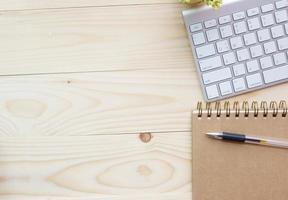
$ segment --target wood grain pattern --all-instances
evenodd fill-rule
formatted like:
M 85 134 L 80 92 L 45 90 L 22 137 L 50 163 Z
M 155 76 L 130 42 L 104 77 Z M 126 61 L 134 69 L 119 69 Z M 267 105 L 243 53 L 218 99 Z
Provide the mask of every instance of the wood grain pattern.
M 170 133 L 152 134 L 152 140 L 148 143 L 143 143 L 140 139 L 138 134 L 96 136 L 58 137 L 0 137 L 0 195 L 57 196 L 77 197 L 94 196 L 103 197 L 110 195 L 170 194 L 191 193 L 191 136 L 190 132 L 182 132 L 174 133 Z
M 149 131 L 165 131 L 189 130 L 190 125 L 190 111 L 197 101 L 201 97 L 198 82 L 192 70 L 169 69 L 167 70 L 152 70 L 90 73 L 29 76 L 1 77 L 0 82 L 1 86 L 0 91 L 1 96 L 0 103 L 0 135 L 36 135 L 40 136 L 57 135 L 77 135 L 100 134 L 127 133 L 133 133 Z
M 55 0 L 48 1 L 23 0 L 0 1 L 0 42 L 1 46 L 0 71 L 0 198 L 10 200 L 176 200 L 191 200 L 191 111 L 202 98 L 188 41 L 181 16 L 181 10 L 185 8 L 172 0 Z M 288 83 L 239 97 L 230 100 L 276 100 L 287 99 Z M 152 132 L 152 141 L 145 143 L 138 137 L 140 132 Z M 25 74 L 46 74 L 47 75 L 22 75 Z M 88 72 L 86 73 L 67 73 L 68 72 Z
M 0 16 L 0 42 L 3 47 L 0 51 L 1 52 L 0 63 L 0 75 L 66 72 L 103 71 L 137 69 L 186 68 L 194 66 L 191 53 L 181 14 L 182 6 L 177 4 L 169 4 L 167 5 L 149 5 L 110 7 L 97 7 L 72 9 L 37 10 L 2 12 Z
M 193 193 L 189 192 L 188 193 L 168 194 L 155 194 L 151 195 L 147 194 L 135 195 L 130 195 L 114 196 L 116 195 L 111 196 L 91 197 L 93 195 L 88 195 L 84 197 L 64 197 L 40 196 L 22 195 L 2 195 L 1 198 L 7 200 L 136 200 L 134 199 L 141 200 L 180 200 L 178 199 L 185 200 L 191 200 L 192 198 L 192 194 Z
M 130 5 L 151 4 L 157 4 L 178 3 L 178 1 L 176 0 L 39 0 L 7 0 L 5 1 L 1 1 L 0 4 L 0 11 L 7 10 L 15 10 L 36 9 L 41 9 L 62 8 L 82 7 L 101 6 L 113 6 L 126 5 L 124 6 Z
M 147 132 L 187 131 L 191 130 L 190 120 L 191 110 L 196 108 L 197 101 L 202 100 L 202 95 L 196 75 L 192 68 L 186 69 L 179 69 L 128 71 L 106 72 L 75 74 L 68 74 L 29 76 L 1 77 L 0 82 L 1 86 L 0 91 L 0 135 L 18 136 L 25 135 L 30 136 L 73 135 L 110 134 Z M 242 96 L 229 100 L 247 101 L 260 100 L 279 100 L 288 98 L 288 94 L 282 91 L 287 91 L 288 83 Z

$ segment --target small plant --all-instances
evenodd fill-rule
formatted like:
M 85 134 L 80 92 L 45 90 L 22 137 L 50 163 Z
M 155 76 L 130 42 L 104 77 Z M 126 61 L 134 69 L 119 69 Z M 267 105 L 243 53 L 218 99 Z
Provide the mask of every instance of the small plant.
M 220 7 L 222 3 L 222 0 L 199 0 L 199 2 L 202 1 L 202 2 L 207 4 L 207 5 L 212 7 L 216 9 Z M 180 0 L 181 3 L 187 3 L 185 4 L 195 3 L 195 0 Z

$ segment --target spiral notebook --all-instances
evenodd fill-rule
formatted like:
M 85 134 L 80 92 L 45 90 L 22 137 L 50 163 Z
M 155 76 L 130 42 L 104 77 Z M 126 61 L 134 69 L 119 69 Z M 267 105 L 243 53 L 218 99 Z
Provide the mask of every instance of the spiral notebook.
M 288 119 L 286 102 L 283 101 L 278 103 L 254 102 L 250 105 L 245 101 L 243 105 L 236 102 L 231 104 L 227 102 L 223 105 L 218 104 L 198 104 L 198 109 L 193 112 L 192 126 L 193 142 L 193 200 L 275 200 L 288 200 L 288 149 L 284 149 L 255 145 L 231 143 L 219 140 L 211 139 L 204 134 L 210 132 L 223 131 L 269 137 L 283 138 L 288 140 Z

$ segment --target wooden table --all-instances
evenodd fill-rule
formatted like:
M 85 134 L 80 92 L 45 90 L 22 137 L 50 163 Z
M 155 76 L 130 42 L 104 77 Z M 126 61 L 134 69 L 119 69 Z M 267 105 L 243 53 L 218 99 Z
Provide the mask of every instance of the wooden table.
M 191 111 L 202 98 L 189 45 L 181 15 L 182 6 L 174 0 L 9 0 L 0 2 L 0 81 L 1 85 L 0 92 L 0 189 L 1 199 L 90 200 L 180 200 L 191 200 L 191 181 Z M 240 96 L 230 100 L 278 100 L 287 99 L 288 83 L 268 89 Z

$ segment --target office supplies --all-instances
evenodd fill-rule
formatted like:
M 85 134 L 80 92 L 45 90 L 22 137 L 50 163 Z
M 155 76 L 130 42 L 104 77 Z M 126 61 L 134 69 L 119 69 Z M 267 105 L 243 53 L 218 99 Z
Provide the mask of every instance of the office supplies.
M 287 200 L 288 196 L 288 192 L 287 188 L 288 182 L 288 153 L 287 149 L 267 147 L 256 145 L 236 144 L 232 142 L 227 142 L 214 140 L 206 136 L 206 133 L 226 131 L 233 133 L 252 133 L 260 137 L 267 138 L 283 138 L 283 140 L 288 140 L 288 125 L 287 102 L 283 101 L 278 103 L 274 102 L 269 103 L 264 101 L 263 102 L 241 103 L 226 102 L 223 104 L 218 103 L 214 104 L 209 103 L 206 105 L 202 103 L 198 103 L 198 109 L 193 112 L 192 121 L 192 171 L 193 199 L 200 200 L 212 199 L 215 200 L 234 200 L 253 199 L 269 200 L 273 199 L 282 200 Z
M 219 10 L 207 9 L 185 10 L 183 14 L 198 73 L 200 80 L 203 93 L 206 101 L 214 101 L 241 94 L 288 81 L 288 68 L 287 61 L 288 39 L 288 16 L 287 12 L 288 4 L 288 0 L 233 0 L 223 5 Z
M 278 140 L 265 138 L 261 137 L 244 135 L 245 134 L 240 134 L 224 132 L 215 132 L 211 133 L 206 133 L 206 135 L 212 138 L 222 140 L 234 142 L 243 143 L 253 144 L 260 145 L 270 146 L 282 148 L 288 148 L 288 141 L 281 141 L 279 138 Z

